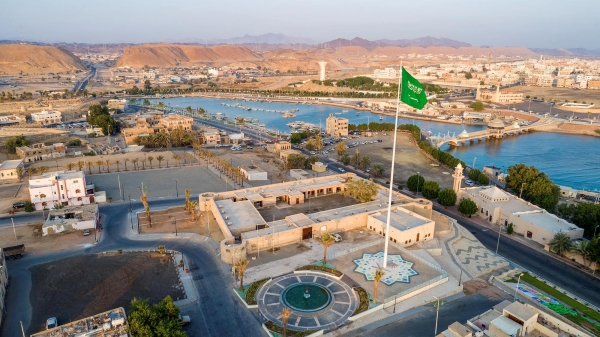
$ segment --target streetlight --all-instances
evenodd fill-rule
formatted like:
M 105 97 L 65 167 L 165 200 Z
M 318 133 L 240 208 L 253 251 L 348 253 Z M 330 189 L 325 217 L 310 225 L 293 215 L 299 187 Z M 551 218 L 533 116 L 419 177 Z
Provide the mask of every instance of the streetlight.
M 516 301 L 516 298 L 519 287 L 520 281 L 520 279 L 523 274 L 522 272 L 518 277 L 518 283 L 516 288 L 514 297 L 514 301 Z
M 499 242 L 500 238 L 501 228 L 503 226 L 499 225 L 498 236 L 496 251 L 496 255 L 498 254 Z
M 18 245 L 18 241 L 15 228 L 14 223 L 14 221 L 12 217 L 11 219 L 12 225 L 15 237 L 16 245 Z
M 121 184 L 122 196 L 122 200 L 124 201 L 125 200 L 124 197 L 124 184 Z
M 176 195 L 178 198 L 178 184 L 177 186 L 178 181 L 176 180 L 175 179 L 176 191 Z
M 176 218 L 175 216 L 171 216 L 171 217 L 174 221 L 175 231 L 176 236 L 178 236 L 177 228 L 176 223 Z
M 434 296 L 432 297 L 437 300 L 436 311 L 436 316 L 435 331 L 434 335 L 437 335 L 438 321 L 439 314 L 440 300 L 438 297 Z M 443 301 L 442 304 L 443 306 Z

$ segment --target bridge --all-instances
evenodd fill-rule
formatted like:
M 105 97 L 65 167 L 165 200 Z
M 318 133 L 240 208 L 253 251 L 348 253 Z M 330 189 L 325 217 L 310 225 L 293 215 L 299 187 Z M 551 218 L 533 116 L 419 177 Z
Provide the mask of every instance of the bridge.
M 505 125 L 499 120 L 495 120 L 489 123 L 487 129 L 468 133 L 464 131 L 458 135 L 450 135 L 450 134 L 434 136 L 429 136 L 428 140 L 432 146 L 439 148 L 447 143 L 452 146 L 457 147 L 468 143 L 481 142 L 491 139 L 501 139 L 505 137 L 515 136 L 539 129 L 543 128 L 556 127 L 556 122 L 548 118 L 542 118 L 531 124 L 523 126 L 517 124 Z

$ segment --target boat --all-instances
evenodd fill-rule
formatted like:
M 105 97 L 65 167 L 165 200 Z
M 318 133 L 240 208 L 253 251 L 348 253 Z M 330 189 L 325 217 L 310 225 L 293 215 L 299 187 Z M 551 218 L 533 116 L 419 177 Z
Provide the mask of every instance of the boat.
M 243 119 L 245 122 L 249 122 L 253 120 L 252 119 L 251 117 L 247 117 Z
M 284 118 L 295 118 L 296 116 L 295 114 L 288 112 L 285 113 L 281 116 Z
M 356 116 L 359 116 L 360 114 L 360 112 L 356 112 Z
M 346 113 L 350 110 L 345 109 L 341 111 L 343 112 L 341 113 Z
M 383 116 L 381 116 L 380 115 L 379 120 L 383 120 Z
M 335 115 L 340 115 L 343 113 L 337 112 L 336 111 Z

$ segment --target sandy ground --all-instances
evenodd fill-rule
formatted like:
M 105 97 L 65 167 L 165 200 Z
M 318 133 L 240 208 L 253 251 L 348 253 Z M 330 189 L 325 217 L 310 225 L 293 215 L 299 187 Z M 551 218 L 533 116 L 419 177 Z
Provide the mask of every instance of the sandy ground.
M 163 210 L 151 212 L 152 226 L 148 226 L 148 221 L 145 213 L 138 213 L 139 221 L 142 234 L 159 233 L 175 233 L 175 226 L 176 224 L 178 233 L 195 233 L 205 236 L 209 236 L 214 240 L 218 242 L 222 241 L 224 237 L 217 225 L 216 220 L 210 213 L 205 212 L 201 212 L 196 209 L 196 219 L 193 220 L 192 215 L 185 211 L 183 206 L 178 207 L 172 207 L 167 210 Z M 211 217 L 210 222 L 205 220 L 207 216 Z
M 524 97 L 528 95 L 532 97 L 538 97 L 538 99 L 545 98 L 545 100 L 556 99 L 561 101 L 568 100 L 571 102 L 576 101 L 580 102 L 585 101 L 589 103 L 593 102 L 596 104 L 600 104 L 600 90 L 575 90 L 567 88 L 542 87 L 532 86 L 518 86 L 511 88 L 511 91 L 519 93 L 523 93 Z
M 54 234 L 46 236 L 42 236 L 42 221 L 40 212 L 40 220 L 38 224 L 20 225 L 15 227 L 17 239 L 19 244 L 25 244 L 25 254 L 23 258 L 27 258 L 27 255 L 31 254 L 40 255 L 58 251 L 72 249 L 78 247 L 85 247 L 94 243 L 94 233 L 88 236 L 83 236 L 81 231 L 75 231 L 64 233 Z M 14 231 L 12 227 L 8 226 L 6 227 L 0 227 L 0 247 L 14 246 L 16 244 Z
M 467 281 L 463 283 L 463 291 L 467 296 L 476 293 L 482 294 L 492 300 L 498 300 L 507 297 L 505 293 L 498 288 L 481 279 L 475 279 L 473 280 Z

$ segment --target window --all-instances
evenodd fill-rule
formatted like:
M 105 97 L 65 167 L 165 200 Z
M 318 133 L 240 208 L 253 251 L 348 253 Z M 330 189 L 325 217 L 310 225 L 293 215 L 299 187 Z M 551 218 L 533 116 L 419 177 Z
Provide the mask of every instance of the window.
M 78 180 L 74 180 L 73 183 L 78 183 Z
M 75 193 L 80 193 L 81 192 L 80 189 L 76 189 Z
M 63 189 L 64 191 L 64 185 L 60 185 L 62 191 Z
M 40 194 L 40 198 L 46 198 L 46 195 L 44 194 Z
M 82 197 L 78 197 L 77 200 L 78 201 L 82 201 Z

